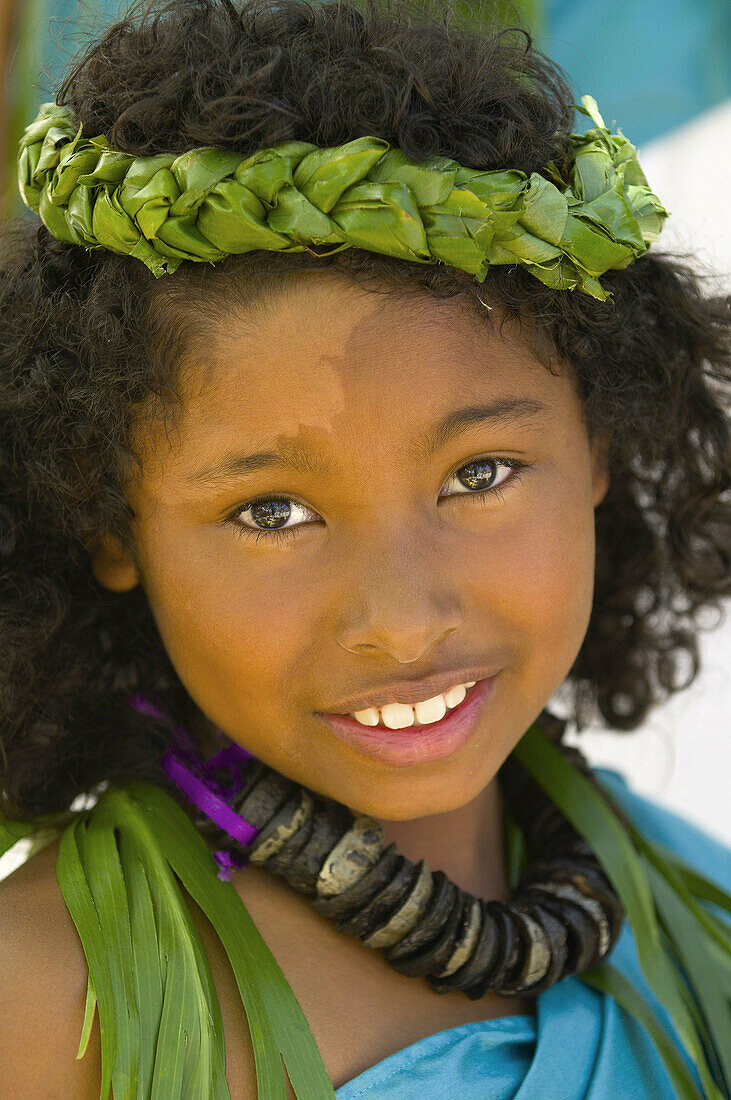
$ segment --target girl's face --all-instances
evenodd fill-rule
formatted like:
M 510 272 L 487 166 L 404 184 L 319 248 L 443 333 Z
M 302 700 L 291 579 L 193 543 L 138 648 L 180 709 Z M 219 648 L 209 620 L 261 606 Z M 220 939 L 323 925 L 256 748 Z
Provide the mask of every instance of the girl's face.
M 216 335 L 199 339 L 184 379 L 179 433 L 151 427 L 142 445 L 144 473 L 128 490 L 135 517 L 136 562 L 109 539 L 94 554 L 95 575 L 106 587 L 123 592 L 142 582 L 167 651 L 186 689 L 210 722 L 269 765 L 307 787 L 377 818 L 399 820 L 446 812 L 469 803 L 484 787 L 568 674 L 584 639 L 592 607 L 595 556 L 594 510 L 607 491 L 606 438 L 591 448 L 569 374 L 550 375 L 508 325 L 490 330 L 457 302 L 375 295 L 326 274 L 299 279 L 248 317 L 222 315 Z M 474 668 L 499 669 L 486 707 L 470 739 L 447 757 L 403 765 L 360 751 L 339 738 L 318 714 L 350 710 L 346 702 L 414 679 Z M 476 415 L 446 431 L 438 424 L 459 411 L 509 401 L 526 403 L 490 418 Z

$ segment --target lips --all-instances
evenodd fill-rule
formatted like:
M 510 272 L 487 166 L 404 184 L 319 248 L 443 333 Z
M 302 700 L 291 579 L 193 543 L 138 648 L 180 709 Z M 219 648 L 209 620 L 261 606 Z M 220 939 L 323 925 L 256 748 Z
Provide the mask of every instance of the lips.
M 372 727 L 364 726 L 348 715 L 335 713 L 317 715 L 338 738 L 362 754 L 374 757 L 383 763 L 399 766 L 405 766 L 437 760 L 453 754 L 474 735 L 489 704 L 496 676 L 477 682 L 467 693 L 464 700 L 437 722 L 394 729 L 379 725 Z
M 454 686 L 473 681 L 480 681 L 494 678 L 503 666 L 498 664 L 490 666 L 464 666 L 450 670 L 443 670 L 428 677 L 416 680 L 396 682 L 337 703 L 324 710 L 315 712 L 319 715 L 349 715 L 372 707 L 377 708 L 393 703 L 403 703 L 412 705 L 445 693 Z

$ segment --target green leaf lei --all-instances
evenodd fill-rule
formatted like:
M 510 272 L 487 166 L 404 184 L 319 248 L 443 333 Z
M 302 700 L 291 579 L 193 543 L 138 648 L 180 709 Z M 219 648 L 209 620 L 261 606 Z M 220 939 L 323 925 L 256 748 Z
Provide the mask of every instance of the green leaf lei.
M 581 111 L 596 123 L 584 134 L 571 134 L 565 164 L 549 163 L 542 174 L 512 170 L 480 171 L 440 155 L 416 162 L 381 138 L 365 135 L 337 147 L 321 148 L 305 141 L 283 141 L 248 156 L 212 147 L 139 158 L 112 148 L 105 136 L 84 137 L 71 108 L 45 102 L 19 142 L 18 185 L 23 201 L 58 239 L 93 249 L 106 249 L 140 259 L 157 277 L 174 272 L 183 260 L 215 262 L 227 255 L 259 249 L 324 254 L 354 247 L 420 263 L 444 263 L 470 273 L 481 283 L 491 265 L 521 265 L 548 287 L 579 290 L 604 301 L 609 295 L 597 278 L 608 270 L 625 268 L 644 253 L 657 238 L 668 213 L 649 188 L 630 141 L 606 128 L 593 97 L 583 96 Z
M 285 1100 L 283 1061 L 298 1100 L 333 1100 L 334 1090 L 300 1005 L 232 884 L 219 880 L 206 843 L 180 805 L 159 787 L 135 781 L 123 787 L 109 786 L 91 809 L 20 823 L 0 820 L 0 855 L 25 837 L 36 840 L 36 850 L 61 835 L 56 871 L 61 892 L 78 931 L 89 969 L 88 994 L 77 1058 L 85 1054 L 96 1007 L 99 1012 L 102 1053 L 101 1100 L 108 1100 L 110 1085 L 116 1100 L 231 1100 L 225 1076 L 226 1059 L 220 1009 L 207 958 L 178 882 L 202 909 L 218 935 L 231 963 L 252 1036 L 259 1100 Z M 680 1100 L 725 1100 L 731 1084 L 731 930 L 731 896 L 656 842 L 651 842 L 630 823 L 630 835 L 621 827 L 608 794 L 597 791 L 535 725 L 529 728 L 513 753 L 593 848 L 622 901 L 637 944 L 639 962 L 648 984 L 668 1012 L 683 1046 L 666 1030 L 639 990 L 606 961 L 577 977 L 612 997 L 647 1029 L 665 1065 Z M 509 874 L 514 885 L 523 837 L 514 823 L 506 821 Z M 696 1068 L 703 1092 L 699 1092 L 683 1053 Z M 707 904 L 724 914 L 723 920 Z

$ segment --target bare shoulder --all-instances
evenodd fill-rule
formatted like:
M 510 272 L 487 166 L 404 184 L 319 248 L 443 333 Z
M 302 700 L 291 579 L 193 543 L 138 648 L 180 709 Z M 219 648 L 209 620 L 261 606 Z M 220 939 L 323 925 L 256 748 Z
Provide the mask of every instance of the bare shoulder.
M 57 881 L 56 868 L 60 840 L 56 840 L 0 882 L 0 1091 L 2 1100 L 98 1100 L 101 1080 L 101 1041 L 97 1011 L 84 1059 L 76 1059 L 83 1022 L 87 987 L 88 969 L 81 942 Z M 210 923 L 191 897 L 183 893 L 209 959 L 221 1008 L 226 1050 L 226 1076 L 231 1096 L 239 1100 L 254 1100 L 257 1094 L 253 1049 L 246 1017 L 227 956 Z M 295 1097 L 287 1081 L 286 1097 Z
M 98 1100 L 101 1077 L 101 1051 L 98 1021 L 95 1017 L 91 1039 L 83 1060 L 76 1060 L 84 1013 L 88 973 L 81 942 L 59 888 L 55 870 L 59 844 L 57 839 L 0 882 L 0 1073 L 4 1100 Z

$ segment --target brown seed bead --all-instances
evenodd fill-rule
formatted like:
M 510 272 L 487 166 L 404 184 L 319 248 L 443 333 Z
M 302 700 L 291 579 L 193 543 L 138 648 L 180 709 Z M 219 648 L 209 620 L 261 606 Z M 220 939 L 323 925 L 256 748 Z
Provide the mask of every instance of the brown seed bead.
M 402 858 L 398 852 L 396 844 L 392 843 L 383 852 L 379 860 L 354 886 L 337 896 L 312 899 L 311 904 L 322 915 L 332 920 L 344 919 L 356 912 L 379 890 L 387 883 L 399 861 Z
M 525 907 L 530 913 L 542 926 L 546 933 L 550 947 L 551 957 L 549 967 L 545 975 L 531 985 L 523 987 L 522 992 L 532 996 L 542 992 L 557 981 L 566 976 L 566 967 L 568 956 L 567 931 L 561 921 L 539 904 L 526 902 Z
M 269 859 L 283 848 L 286 841 L 290 839 L 312 813 L 314 808 L 314 799 L 305 788 L 299 788 L 296 794 L 290 799 L 284 805 L 258 834 L 249 849 L 249 861 L 254 864 L 265 864 Z
M 352 825 L 329 852 L 320 870 L 316 885 L 317 897 L 332 897 L 342 893 L 354 886 L 379 859 L 383 851 L 383 829 L 379 822 L 367 815 L 357 815 Z
M 317 879 L 325 858 L 346 830 L 352 825 L 353 815 L 347 807 L 333 802 L 317 806 L 312 816 L 313 828 L 308 840 L 290 866 L 287 877 L 288 883 L 299 892 L 309 896 L 315 896 Z
M 554 916 L 567 931 L 567 958 L 563 968 L 562 977 L 582 972 L 600 961 L 600 925 L 592 915 L 573 902 L 563 899 L 544 890 L 535 889 L 521 892 L 521 898 Z
M 519 937 L 518 965 L 501 987 L 501 993 L 507 995 L 522 991 L 539 981 L 547 974 L 551 963 L 551 948 L 545 929 L 525 907 L 511 904 L 510 909 L 512 919 Z
M 436 938 L 429 944 L 403 958 L 390 962 L 394 969 L 406 975 L 427 977 L 441 972 L 453 953 L 455 940 L 459 936 L 460 926 L 464 918 L 465 908 L 469 905 L 468 897 L 457 887 L 453 899 L 452 908 L 442 929 Z
M 482 905 L 481 900 L 462 890 L 464 897 L 464 907 L 455 937 L 452 953 L 448 958 L 443 968 L 435 972 L 434 976 L 439 979 L 448 977 L 464 965 L 471 956 L 475 948 L 482 924 Z
M 312 833 L 314 825 L 314 820 L 311 814 L 300 827 L 286 842 L 282 849 L 268 860 L 266 868 L 270 873 L 287 881 L 289 872 L 299 853 L 307 842 Z
M 573 854 L 576 846 L 581 847 L 584 843 L 568 821 L 560 815 L 555 806 L 550 806 L 543 823 L 537 821 L 533 823 L 529 845 L 532 860 L 536 860 L 546 857 L 564 856 L 569 857 Z M 590 848 L 588 853 L 592 855 Z
M 235 810 L 246 821 L 258 830 L 264 828 L 277 811 L 283 807 L 287 801 L 297 793 L 297 784 L 271 769 L 267 769 L 265 774 L 256 782 L 243 799 L 236 798 Z
M 249 760 L 238 766 L 243 779 L 241 789 L 227 801 L 230 807 L 241 816 L 240 805 L 253 788 L 263 777 L 269 769 L 263 762 L 255 758 L 250 758 Z M 228 834 L 224 834 L 221 839 L 221 828 L 205 814 L 199 812 L 195 819 L 196 827 L 204 833 L 220 839 L 217 846 L 224 849 L 229 839 Z M 241 846 L 237 845 L 234 850 L 239 854 L 241 853 Z
M 612 940 L 610 924 L 604 909 L 600 902 L 594 897 L 589 897 L 584 893 L 572 882 L 534 884 L 532 889 L 540 891 L 548 897 L 555 897 L 560 900 L 569 902 L 585 912 L 593 921 L 598 932 L 598 955 L 601 959 L 608 953 L 612 945 Z
M 433 873 L 433 889 L 429 904 L 421 919 L 410 933 L 388 950 L 386 957 L 391 963 L 421 951 L 424 947 L 432 943 L 445 926 L 453 909 L 459 889 L 441 870 Z
M 508 981 L 519 962 L 520 938 L 509 906 L 499 901 L 485 902 L 485 909 L 494 920 L 497 932 L 497 952 L 489 967 L 477 981 L 471 984 L 469 988 L 461 987 L 470 999 L 479 999 L 488 991 L 498 991 Z
M 581 861 L 582 871 L 582 877 L 586 885 L 580 884 L 581 889 L 588 888 L 591 892 L 600 902 L 610 923 L 610 933 L 613 945 L 621 934 L 624 918 L 624 909 L 609 880 L 598 863 L 590 865 L 587 861 Z
M 560 855 L 570 860 L 583 859 L 587 859 L 596 863 L 596 860 L 593 851 L 588 843 L 580 837 L 578 837 L 562 848 Z
M 480 900 L 481 926 L 473 952 L 463 966 L 445 978 L 429 976 L 427 980 L 434 991 L 441 993 L 464 989 L 466 985 L 472 984 L 485 975 L 491 973 L 500 951 L 500 933 L 498 924 L 494 916 L 487 907 L 488 903 Z
M 336 929 L 350 935 L 363 936 L 385 923 L 408 895 L 416 879 L 416 869 L 414 864 L 405 857 L 401 856 L 393 873 L 386 884 L 361 907 L 358 911 L 336 924 Z
M 388 947 L 396 943 L 414 927 L 427 905 L 433 886 L 432 873 L 423 859 L 416 867 L 416 879 L 402 902 L 384 923 L 360 939 L 367 947 L 378 948 Z
M 547 883 L 572 883 L 586 896 L 596 899 L 601 905 L 610 926 L 611 942 L 615 942 L 621 930 L 624 914 L 621 903 L 599 865 L 587 860 L 552 859 L 538 862 L 527 869 L 518 886 L 519 891 L 538 882 Z
M 243 781 L 241 788 L 230 800 L 231 807 L 237 812 L 240 812 L 238 808 L 253 788 L 264 776 L 271 769 L 262 761 L 256 758 L 250 758 L 241 766 Z

